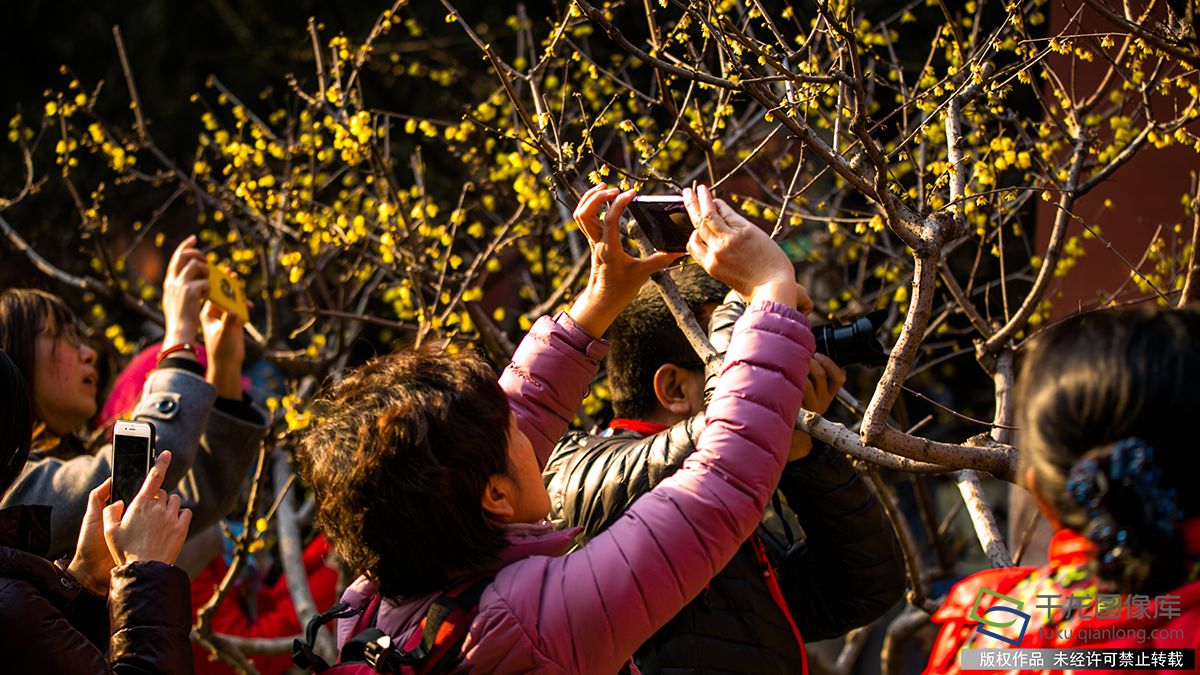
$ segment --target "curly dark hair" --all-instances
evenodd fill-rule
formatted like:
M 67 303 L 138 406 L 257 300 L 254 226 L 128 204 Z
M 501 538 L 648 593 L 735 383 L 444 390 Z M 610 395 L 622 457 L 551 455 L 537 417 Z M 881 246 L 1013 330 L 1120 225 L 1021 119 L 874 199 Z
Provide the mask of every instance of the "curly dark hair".
M 645 419 L 654 412 L 658 404 L 653 385 L 655 372 L 666 363 L 684 364 L 689 362 L 702 371 L 703 364 L 677 324 L 654 284 L 646 283 L 632 302 L 619 314 L 606 334 L 611 346 L 606 365 L 612 396 L 613 413 L 618 417 Z M 729 289 L 725 285 L 709 276 L 696 264 L 673 269 L 671 275 L 680 291 L 681 296 L 702 325 L 707 325 L 707 318 L 714 306 L 720 304 Z
M 1096 539 L 1098 551 L 1092 566 L 1098 577 L 1122 593 L 1162 593 L 1183 583 L 1188 572 L 1178 528 L 1162 523 L 1165 512 L 1176 518 L 1200 515 L 1200 492 L 1190 486 L 1195 442 L 1190 422 L 1200 418 L 1200 398 L 1194 391 L 1200 379 L 1200 307 L 1180 309 L 1110 309 L 1073 316 L 1036 337 L 1023 360 L 1017 391 L 1022 462 L 1035 470 L 1038 490 L 1048 499 L 1064 525 Z M 1152 449 L 1135 462 L 1141 475 L 1130 478 L 1120 455 L 1123 446 Z M 1098 491 L 1086 482 L 1097 474 L 1103 474 Z M 1094 537 L 1109 530 L 1122 533 L 1119 537 Z
M 387 597 L 415 597 L 441 589 L 458 574 L 493 560 L 507 543 L 501 529 L 488 521 L 480 503 L 489 477 L 508 472 L 507 434 L 512 413 L 494 372 L 477 354 L 468 351 L 457 355 L 425 349 L 379 357 L 346 375 L 344 379 L 329 389 L 315 405 L 317 421 L 303 439 L 298 452 L 301 475 L 315 492 L 318 522 L 328 535 L 337 554 L 357 573 L 368 575 Z

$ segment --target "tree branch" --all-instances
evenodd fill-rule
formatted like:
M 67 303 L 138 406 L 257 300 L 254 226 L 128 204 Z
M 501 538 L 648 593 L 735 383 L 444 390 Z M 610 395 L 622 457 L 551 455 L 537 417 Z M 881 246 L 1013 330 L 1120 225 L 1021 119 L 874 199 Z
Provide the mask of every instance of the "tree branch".
M 954 477 L 981 545 L 992 567 L 1009 567 L 1013 564 L 994 517 L 988 505 L 980 483 L 978 474 L 973 470 L 963 470 L 955 473 Z
M 882 441 L 888 418 L 900 394 L 904 382 L 915 360 L 931 315 L 938 269 L 937 260 L 929 260 L 914 254 L 914 270 L 911 284 L 912 298 L 901 332 L 891 352 L 883 373 L 866 411 L 861 432 L 864 444 L 877 445 Z
M 1186 51 L 1168 41 L 1168 38 L 1146 28 L 1113 11 L 1107 4 L 1098 0 L 1085 0 L 1086 4 L 1094 9 L 1110 22 L 1121 28 L 1128 30 L 1160 50 L 1174 56 L 1194 68 L 1200 68 L 1200 55 Z
M 1021 306 L 1007 323 L 984 342 L 984 349 L 988 352 L 994 354 L 1020 330 L 1024 328 L 1029 318 L 1041 300 L 1056 268 L 1066 240 L 1065 234 L 1070 217 L 1070 211 L 1075 199 L 1083 164 L 1087 156 L 1087 143 L 1080 137 L 1075 144 L 1070 166 L 1067 183 L 1059 197 L 1058 210 L 1044 259 L 1031 289 Z
M 1200 247 L 1200 174 L 1196 181 L 1197 186 L 1195 195 L 1192 201 L 1193 219 L 1193 228 L 1190 252 L 1187 267 L 1185 282 L 1177 305 L 1182 307 L 1189 303 L 1200 299 L 1200 255 L 1198 251 Z

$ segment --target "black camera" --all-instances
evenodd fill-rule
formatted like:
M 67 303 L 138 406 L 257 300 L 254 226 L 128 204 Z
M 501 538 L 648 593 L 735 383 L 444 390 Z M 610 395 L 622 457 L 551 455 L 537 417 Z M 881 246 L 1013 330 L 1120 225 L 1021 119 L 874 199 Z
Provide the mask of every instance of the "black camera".
M 827 355 L 840 366 L 859 364 L 866 366 L 874 366 L 883 365 L 888 358 L 875 334 L 886 320 L 887 314 L 886 310 L 877 310 L 848 324 L 840 325 L 828 324 L 813 328 L 817 351 Z
M 638 195 L 629 203 L 629 210 L 656 251 L 669 252 L 686 252 L 688 241 L 694 229 L 681 196 L 648 196 Z

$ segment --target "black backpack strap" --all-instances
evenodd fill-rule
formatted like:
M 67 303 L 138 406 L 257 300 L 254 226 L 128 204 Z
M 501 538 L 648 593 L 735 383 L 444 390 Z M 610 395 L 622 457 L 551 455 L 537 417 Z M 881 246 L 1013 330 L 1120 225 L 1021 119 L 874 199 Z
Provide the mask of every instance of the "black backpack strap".
M 448 663 L 446 656 L 457 655 L 466 635 L 465 629 L 458 632 L 452 642 L 437 644 L 437 637 L 446 621 L 456 609 L 469 615 L 476 610 L 483 591 L 493 580 L 495 576 L 489 575 L 475 580 L 457 592 L 451 591 L 438 597 L 428 611 L 424 619 L 420 643 L 411 650 L 404 650 L 380 631 L 366 631 L 355 638 L 364 637 L 363 652 L 364 660 L 379 673 L 399 673 L 402 666 L 423 666 L 420 672 L 433 673 Z M 436 652 L 436 660 L 429 662 L 424 661 Z
M 339 654 L 339 663 L 367 662 L 365 654 L 367 644 L 377 641 L 386 634 L 377 628 L 377 621 L 382 605 L 382 598 L 376 595 L 370 598 L 362 611 L 366 614 L 355 623 L 353 636 L 344 644 Z
M 305 671 L 314 672 L 321 672 L 331 667 L 313 650 L 317 636 L 321 628 L 330 622 L 359 614 L 363 610 L 351 607 L 347 603 L 339 602 L 323 613 L 313 616 L 308 623 L 305 632 L 304 641 L 298 638 L 293 641 L 292 660 L 294 664 Z
M 494 576 L 489 575 L 476 580 L 456 595 L 444 595 L 438 598 L 427 614 L 421 640 L 420 648 L 427 656 L 433 653 L 437 636 L 447 618 L 457 609 L 469 613 L 477 609 L 482 592 L 494 580 Z M 466 634 L 465 630 L 438 656 L 441 662 L 447 654 L 457 654 Z M 435 662 L 431 667 L 437 667 Z

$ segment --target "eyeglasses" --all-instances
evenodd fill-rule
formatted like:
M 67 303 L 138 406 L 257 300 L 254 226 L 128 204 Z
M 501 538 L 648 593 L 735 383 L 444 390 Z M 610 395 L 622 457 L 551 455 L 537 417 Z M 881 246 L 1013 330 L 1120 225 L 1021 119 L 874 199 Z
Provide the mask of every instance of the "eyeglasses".
M 73 323 L 60 325 L 56 330 L 51 331 L 44 325 L 38 328 L 34 334 L 48 333 L 51 337 L 66 340 L 71 347 L 78 349 L 82 346 L 83 340 L 78 326 Z
M 698 359 L 693 360 L 673 362 L 673 365 L 688 370 L 697 371 L 703 371 L 705 368 L 705 363 Z

